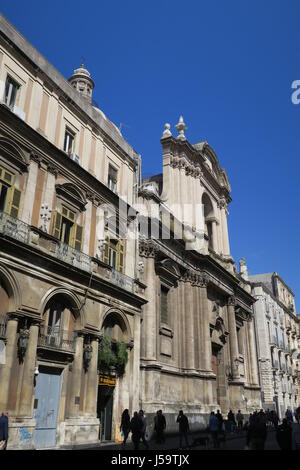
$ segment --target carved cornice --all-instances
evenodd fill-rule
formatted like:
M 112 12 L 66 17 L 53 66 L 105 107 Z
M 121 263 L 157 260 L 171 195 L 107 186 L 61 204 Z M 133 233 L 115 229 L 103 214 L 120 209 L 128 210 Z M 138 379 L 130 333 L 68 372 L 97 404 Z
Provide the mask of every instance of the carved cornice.
M 47 166 L 47 171 L 52 174 L 56 177 L 57 177 L 59 172 L 58 173 L 58 169 L 55 165 L 49 164 Z
M 151 258 L 155 258 L 157 254 L 159 251 L 159 247 L 151 240 L 140 240 L 139 245 L 139 253 L 141 257 Z
M 39 168 L 41 165 L 42 161 L 42 157 L 40 155 L 33 153 L 31 153 L 30 156 L 30 160 L 31 160 L 38 164 Z
M 200 288 L 207 288 L 209 281 L 209 279 L 207 275 L 203 273 L 204 274 L 198 275 L 197 284 Z

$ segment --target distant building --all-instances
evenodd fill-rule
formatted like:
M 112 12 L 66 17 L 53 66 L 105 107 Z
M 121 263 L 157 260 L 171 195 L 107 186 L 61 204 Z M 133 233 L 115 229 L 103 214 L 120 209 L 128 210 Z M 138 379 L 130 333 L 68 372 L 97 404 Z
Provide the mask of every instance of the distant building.
M 296 313 L 294 295 L 292 291 L 276 272 L 264 274 L 247 276 L 252 286 L 252 294 L 256 301 L 254 309 L 258 357 L 262 394 L 262 404 L 265 409 L 275 409 L 282 420 L 288 407 L 294 411 L 300 404 L 299 384 L 300 380 L 300 350 L 299 346 L 300 334 L 300 326 L 299 317 Z

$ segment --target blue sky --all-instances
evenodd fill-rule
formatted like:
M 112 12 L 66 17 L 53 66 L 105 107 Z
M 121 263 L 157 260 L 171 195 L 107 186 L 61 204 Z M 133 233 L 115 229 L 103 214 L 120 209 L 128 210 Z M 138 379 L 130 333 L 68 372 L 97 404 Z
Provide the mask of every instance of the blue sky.
M 291 83 L 300 78 L 300 2 L 296 0 L 186 0 L 118 1 L 86 0 L 54 0 L 50 2 L 14 0 L 1 2 L 1 11 L 40 52 L 67 78 L 80 63 L 82 55 L 95 83 L 94 98 L 109 118 L 122 127 L 123 136 L 143 156 L 143 176 L 161 172 L 162 162 L 160 139 L 165 122 L 171 122 L 173 133 L 181 113 L 188 127 L 186 135 L 191 144 L 206 139 L 217 153 L 222 167 L 226 168 L 232 188 L 232 202 L 229 207 L 229 226 L 231 251 L 236 261 L 244 255 L 247 261 L 250 274 L 277 271 L 296 294 L 296 304 L 300 312 L 300 290 L 298 270 L 300 263 L 299 177 L 300 171 L 300 106 L 293 105 L 291 99 Z

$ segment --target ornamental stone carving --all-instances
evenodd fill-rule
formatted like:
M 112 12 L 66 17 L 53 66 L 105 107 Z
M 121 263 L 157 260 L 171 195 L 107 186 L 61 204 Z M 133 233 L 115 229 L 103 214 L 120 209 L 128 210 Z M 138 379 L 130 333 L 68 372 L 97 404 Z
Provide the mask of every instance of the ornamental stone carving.
M 149 240 L 141 240 L 139 244 L 139 253 L 141 257 L 151 258 L 155 258 L 158 252 L 159 252 L 159 248 L 157 246 L 153 241 Z
M 223 209 L 227 209 L 227 203 L 225 199 L 220 199 L 222 200 L 218 201 L 217 206 L 218 204 L 218 208 Z
M 228 299 L 227 304 L 228 302 L 228 306 L 235 306 L 236 300 L 235 296 L 230 296 Z
M 201 288 L 207 288 L 209 281 L 208 277 L 207 275 L 203 273 L 204 274 L 199 275 L 197 281 L 198 284 L 197 285 Z

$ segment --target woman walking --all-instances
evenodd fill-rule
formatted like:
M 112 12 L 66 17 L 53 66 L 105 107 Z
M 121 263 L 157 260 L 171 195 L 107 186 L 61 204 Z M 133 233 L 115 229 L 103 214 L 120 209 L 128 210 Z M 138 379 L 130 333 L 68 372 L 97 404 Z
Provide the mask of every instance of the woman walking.
M 125 409 L 122 414 L 121 420 L 120 431 L 123 432 L 124 439 L 123 440 L 122 447 L 124 448 L 126 444 L 127 439 L 130 431 L 130 424 L 131 420 L 130 419 L 129 410 L 127 409 Z

